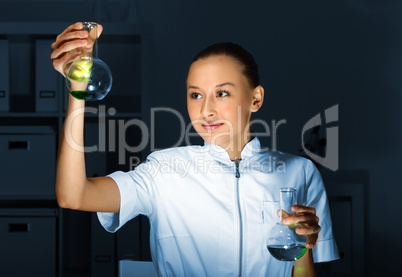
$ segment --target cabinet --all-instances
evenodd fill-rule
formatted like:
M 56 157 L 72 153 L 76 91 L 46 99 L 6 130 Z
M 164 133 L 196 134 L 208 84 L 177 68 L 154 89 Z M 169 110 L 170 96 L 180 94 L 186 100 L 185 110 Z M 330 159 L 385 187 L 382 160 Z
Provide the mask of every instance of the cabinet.
M 56 275 L 56 225 L 57 209 L 43 208 L 20 209 L 0 209 L 0 236 L 2 239 L 2 246 L 0 249 L 1 264 L 0 268 L 2 276 L 29 276 L 52 277 Z
M 365 236 L 364 219 L 364 187 L 362 183 L 328 182 L 326 186 L 329 199 L 329 203 L 332 215 L 333 231 L 340 255 L 340 259 L 327 264 L 320 264 L 320 276 L 365 276 L 364 271 L 364 258 L 365 254 L 364 243 Z
M 56 130 L 49 126 L 0 126 L 0 149 L 2 156 L 3 163 L 0 169 L 0 173 L 2 177 L 2 184 L 0 187 L 0 195 L 4 197 L 21 199 L 25 198 L 29 199 L 31 198 L 48 199 L 53 197 L 54 189 L 56 149 Z
M 53 237 L 43 237 L 44 245 L 55 243 L 56 254 L 52 263 L 59 276 L 78 276 L 78 272 L 85 276 L 112 276 L 116 273 L 117 257 L 131 256 L 124 248 L 116 249 L 120 245 L 126 245 L 118 236 L 106 233 L 90 213 L 65 210 L 58 208 L 54 193 L 55 170 L 58 144 L 67 106 L 68 93 L 62 76 L 54 70 L 50 58 L 51 46 L 58 34 L 72 23 L 63 22 L 2 22 L 0 28 L 0 172 L 4 180 L 0 184 L 0 200 L 1 216 L 8 219 L 7 211 L 22 209 L 26 211 L 37 209 L 56 209 L 57 213 L 46 221 L 55 224 Z M 87 169 L 87 176 L 102 176 L 117 170 L 130 170 L 149 153 L 148 144 L 138 148 L 142 141 L 141 124 L 149 127 L 150 109 L 150 100 L 152 93 L 152 29 L 150 25 L 123 23 L 103 23 L 104 30 L 98 41 L 99 57 L 110 66 L 113 77 L 113 87 L 107 97 L 101 101 L 86 103 L 85 138 Z M 131 228 L 138 234 L 147 224 L 139 219 Z M 15 241 L 15 243 L 31 244 L 33 240 Z M 140 237 L 134 246 L 141 246 Z M 17 229 L 23 225 L 14 225 Z
M 366 276 L 365 271 L 365 262 L 367 253 L 365 248 L 366 238 L 365 230 L 367 230 L 367 209 L 368 189 L 369 172 L 365 170 L 340 170 L 337 172 L 323 174 L 324 183 L 326 187 L 331 213 L 333 233 L 339 249 L 340 259 L 329 263 L 316 264 L 316 269 L 318 276 L 328 277 L 333 276 Z

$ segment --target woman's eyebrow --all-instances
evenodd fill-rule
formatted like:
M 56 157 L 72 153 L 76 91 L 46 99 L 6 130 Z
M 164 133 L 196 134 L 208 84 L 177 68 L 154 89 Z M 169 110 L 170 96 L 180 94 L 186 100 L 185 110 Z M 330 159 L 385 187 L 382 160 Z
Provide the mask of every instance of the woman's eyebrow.
M 188 86 L 188 89 L 199 89 L 199 87 L 195 86 Z
M 234 84 L 230 82 L 226 82 L 221 84 L 220 84 L 216 86 L 217 88 L 220 87 L 227 85 L 229 85 L 235 87 L 235 84 Z
M 216 85 L 216 88 L 222 87 L 226 85 L 229 85 L 235 87 L 235 84 L 234 84 L 230 82 L 226 82 L 221 84 Z M 200 89 L 199 87 L 195 86 L 188 86 L 188 89 Z

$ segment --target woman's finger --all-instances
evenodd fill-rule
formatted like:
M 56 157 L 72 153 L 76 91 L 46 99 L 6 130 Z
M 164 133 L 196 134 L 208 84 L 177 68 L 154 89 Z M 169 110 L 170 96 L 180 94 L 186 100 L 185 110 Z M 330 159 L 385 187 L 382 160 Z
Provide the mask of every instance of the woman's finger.
M 57 57 L 61 55 L 62 53 L 70 51 L 74 49 L 74 47 L 81 47 L 87 44 L 88 31 L 77 31 L 75 32 L 69 33 L 62 37 L 57 39 L 52 45 L 53 52 L 51 56 L 52 59 Z
M 59 47 L 64 43 L 73 40 L 86 39 L 88 36 L 88 32 L 84 30 L 80 30 L 78 31 L 74 31 L 67 33 L 64 35 L 57 38 L 56 37 L 56 41 L 52 44 L 52 49 L 55 49 Z
M 71 51 L 76 49 L 79 48 L 83 47 L 87 44 L 87 40 L 85 39 L 81 40 L 75 40 L 66 42 L 56 49 L 51 53 L 51 59 L 56 59 L 61 57 L 65 55 Z
M 318 237 L 317 233 L 316 235 L 312 235 L 308 236 L 309 238 L 308 242 L 306 244 L 306 248 L 310 249 L 314 247 L 316 244 Z
M 282 222 L 287 225 L 298 224 L 317 225 L 319 221 L 319 219 L 316 215 L 308 213 L 304 214 L 305 213 L 301 214 L 296 214 L 290 215 L 282 219 Z
M 81 54 L 81 53 L 77 51 L 78 52 L 73 52 L 69 54 L 67 54 L 59 58 L 55 59 L 53 59 L 53 67 L 64 76 L 64 69 L 65 65 L 79 57 Z
M 99 38 L 103 30 L 103 26 L 99 24 L 96 26 L 98 26 L 97 31 L 97 37 Z
M 309 213 L 316 214 L 316 211 L 314 207 L 299 205 L 293 205 L 291 208 L 293 212 L 302 213 Z
M 80 22 L 77 22 L 67 27 L 63 32 L 58 35 L 58 37 L 63 37 L 65 34 L 70 32 L 74 30 L 82 30 L 83 26 L 84 25 Z
M 322 228 L 318 225 L 313 225 L 309 226 L 297 227 L 296 230 L 295 230 L 297 234 L 302 235 L 314 235 L 319 233 L 321 229 Z
M 277 215 L 278 217 L 282 216 L 284 218 L 290 215 L 284 210 L 279 209 L 278 211 L 277 209 Z

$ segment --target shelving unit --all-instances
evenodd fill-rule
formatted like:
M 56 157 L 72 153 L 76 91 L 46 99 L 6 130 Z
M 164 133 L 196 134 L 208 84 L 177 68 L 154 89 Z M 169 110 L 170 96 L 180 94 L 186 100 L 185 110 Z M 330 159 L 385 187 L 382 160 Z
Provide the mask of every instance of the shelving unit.
M 4 225 L 5 231 L 10 225 L 2 219 L 15 217 L 36 216 L 31 211 L 47 209 L 45 213 L 49 221 L 57 231 L 54 237 L 50 236 L 42 239 L 55 240 L 55 273 L 48 276 L 75 276 L 80 272 L 82 276 L 113 276 L 116 271 L 117 258 L 121 256 L 133 256 L 141 260 L 141 253 L 133 254 L 128 250 L 124 253 L 115 247 L 123 244 L 120 238 L 125 236 L 107 234 L 94 219 L 94 214 L 64 210 L 58 207 L 53 190 L 43 194 L 34 193 L 38 187 L 54 188 L 55 169 L 58 144 L 65 116 L 68 96 L 63 77 L 54 70 L 50 59 L 51 45 L 59 34 L 72 23 L 60 22 L 2 22 L 0 26 L 0 153 L 1 159 L 0 174 L 7 177 L 5 182 L 0 182 L 0 220 Z M 113 76 L 113 88 L 104 100 L 86 103 L 85 144 L 91 146 L 98 146 L 98 150 L 86 155 L 88 176 L 102 176 L 117 170 L 130 170 L 130 158 L 134 157 L 141 161 L 149 152 L 148 147 L 137 153 L 130 153 L 125 146 L 138 145 L 141 139 L 141 129 L 127 124 L 122 131 L 120 126 L 132 119 L 139 119 L 149 127 L 150 100 L 152 93 L 152 26 L 124 23 L 103 23 L 104 30 L 98 42 L 99 56 L 111 69 Z M 135 220 L 129 227 L 138 235 L 147 226 L 141 226 L 141 220 Z M 37 184 L 39 177 L 46 176 L 44 184 Z M 141 245 L 141 238 L 132 238 L 136 245 Z M 6 235 L 11 236 L 24 232 L 10 232 Z M 25 187 L 20 191 L 12 189 L 19 186 Z M 49 240 L 43 244 L 54 245 Z M 22 176 L 15 176 L 20 171 Z M 39 256 L 42 249 L 37 249 Z M 47 276 L 44 272 L 41 276 Z

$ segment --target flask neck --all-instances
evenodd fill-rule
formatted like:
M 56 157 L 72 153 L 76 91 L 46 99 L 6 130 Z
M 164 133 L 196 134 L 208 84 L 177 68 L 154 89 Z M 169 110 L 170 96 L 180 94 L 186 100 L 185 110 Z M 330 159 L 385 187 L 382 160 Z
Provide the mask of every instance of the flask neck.
M 88 31 L 89 33 L 87 46 L 79 48 L 79 51 L 81 51 L 81 56 L 70 62 L 65 65 L 63 71 L 65 75 L 67 75 L 69 70 L 73 63 L 83 57 L 93 59 L 97 59 L 98 57 L 97 42 L 98 32 L 97 27 L 98 27 L 97 23 L 93 22 L 83 22 L 83 26 L 82 30 Z
M 83 53 L 82 57 L 83 56 L 95 58 L 98 58 L 98 54 L 97 43 L 98 32 L 97 27 L 98 27 L 97 23 L 93 22 L 83 22 L 83 26 L 84 25 L 82 30 L 85 30 L 89 32 L 88 41 L 87 45 L 82 49 Z
M 296 190 L 293 188 L 281 188 L 280 191 L 280 208 L 281 212 L 280 215 L 281 219 L 286 216 L 293 213 L 291 209 L 292 205 L 295 205 L 296 203 Z

